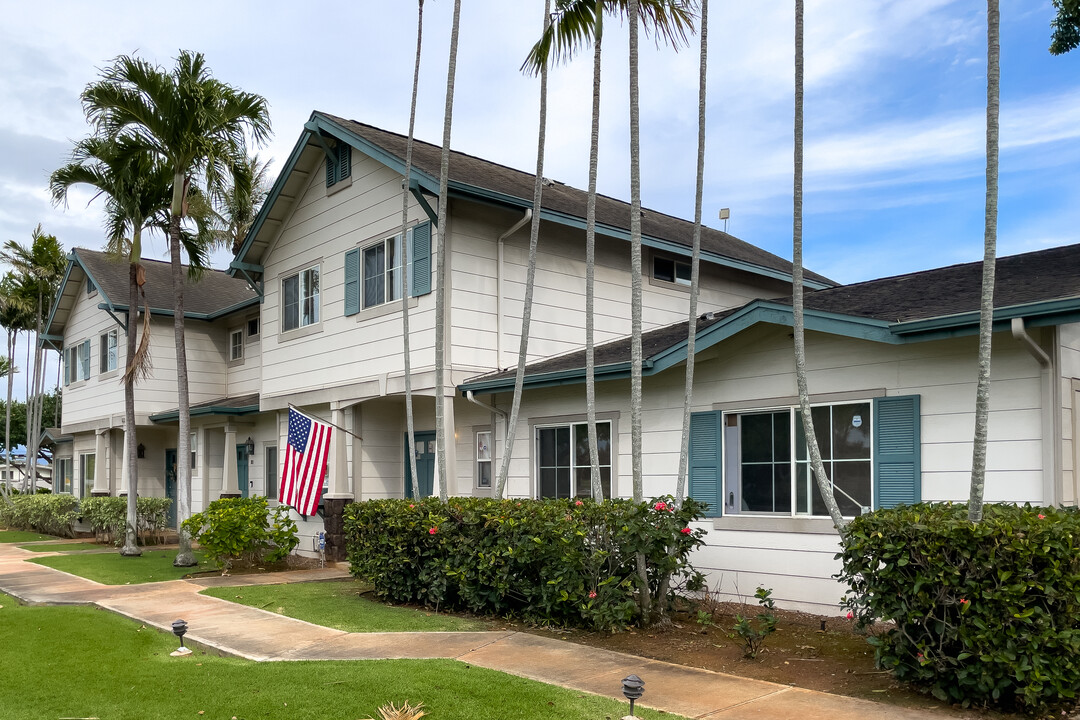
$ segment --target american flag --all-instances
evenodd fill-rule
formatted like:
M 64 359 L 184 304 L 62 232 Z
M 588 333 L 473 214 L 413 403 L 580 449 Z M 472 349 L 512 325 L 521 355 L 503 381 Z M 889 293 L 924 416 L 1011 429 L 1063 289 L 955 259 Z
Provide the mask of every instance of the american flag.
M 315 514 L 319 501 L 330 448 L 331 427 L 310 418 L 290 407 L 289 414 L 288 441 L 284 457 L 281 485 L 281 502 L 290 506 L 303 515 Z

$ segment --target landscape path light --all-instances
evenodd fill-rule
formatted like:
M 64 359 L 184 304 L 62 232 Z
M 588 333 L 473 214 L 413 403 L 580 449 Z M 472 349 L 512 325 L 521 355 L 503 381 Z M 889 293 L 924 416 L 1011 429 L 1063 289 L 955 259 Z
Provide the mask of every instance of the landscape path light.
M 180 639 L 180 648 L 170 654 L 173 656 L 183 656 L 191 654 L 192 651 L 184 646 L 183 636 L 187 633 L 188 627 L 186 620 L 178 619 L 171 624 L 172 632 Z
M 630 715 L 625 717 L 635 718 L 634 709 L 634 704 L 636 700 L 642 697 L 644 690 L 644 681 L 636 675 L 631 674 L 622 681 L 622 689 L 624 696 L 630 701 Z

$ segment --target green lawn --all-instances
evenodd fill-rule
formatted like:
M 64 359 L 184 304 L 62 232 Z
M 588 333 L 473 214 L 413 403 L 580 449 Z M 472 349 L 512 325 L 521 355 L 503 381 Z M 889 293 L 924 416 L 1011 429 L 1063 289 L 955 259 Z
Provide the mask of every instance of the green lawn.
M 20 549 L 36 552 L 59 552 L 63 553 L 93 550 L 101 550 L 110 549 L 109 546 L 90 542 L 73 542 L 71 543 L 40 544 L 20 545 Z
M 177 550 L 144 550 L 140 557 L 124 557 L 116 553 L 81 553 L 32 559 L 28 561 L 47 566 L 102 583 L 112 585 L 135 584 L 179 579 L 192 572 L 204 571 L 211 568 L 201 552 L 196 552 L 195 556 L 199 563 L 196 567 L 176 568 L 172 566 Z
M 203 590 L 204 594 L 259 608 L 316 624 L 349 632 L 461 631 L 488 630 L 488 624 L 479 620 L 472 620 L 416 609 L 392 606 L 358 595 L 368 586 L 358 581 L 344 581 L 300 583 L 238 587 L 220 587 Z
M 0 530 L 0 543 L 19 543 L 39 541 L 56 540 L 61 538 L 32 532 L 15 530 Z
M 492 718 L 503 720 L 552 720 L 617 718 L 627 713 L 625 704 L 446 660 L 275 662 L 262 663 L 205 655 L 199 651 L 183 659 L 168 656 L 177 644 L 173 636 L 141 626 L 111 613 L 87 607 L 25 607 L 0 594 L 0 667 L 4 667 L 4 681 L 0 683 L 0 702 L 5 720 L 39 720 L 43 718 L 97 718 L 112 720 L 230 719 L 347 720 L 376 717 L 377 706 L 389 702 L 423 702 L 431 720 L 470 720 Z M 645 711 L 640 716 L 659 720 L 662 714 Z

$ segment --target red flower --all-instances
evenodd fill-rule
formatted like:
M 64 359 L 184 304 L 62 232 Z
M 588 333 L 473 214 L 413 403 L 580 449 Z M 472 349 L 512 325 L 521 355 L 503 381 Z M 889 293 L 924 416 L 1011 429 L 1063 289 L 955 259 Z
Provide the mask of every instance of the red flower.
M 848 611 L 847 615 L 846 613 L 846 618 L 849 619 L 849 620 L 854 618 L 853 612 L 852 611 Z
M 667 505 L 664 501 L 659 501 L 654 505 L 654 509 L 659 510 L 657 511 L 662 511 L 667 509 Z
M 579 507 L 583 506 L 584 503 L 581 501 L 579 500 L 575 502 L 575 506 Z
M 924 657 L 922 653 L 918 653 L 917 655 L 917 659 L 918 659 L 921 661 Z
M 967 605 L 965 604 L 970 604 L 970 601 L 966 599 L 961 598 L 959 601 L 962 604 Z
M 1045 519 L 1046 516 L 1043 514 L 1039 514 L 1038 517 L 1041 521 L 1041 519 Z
M 680 532 L 683 534 L 689 534 L 693 531 L 688 527 L 684 527 L 686 528 L 682 528 Z
M 430 535 L 433 535 L 437 533 L 437 527 L 433 527 L 428 531 Z
M 593 599 L 596 598 L 597 594 L 595 591 L 590 591 L 588 595 L 589 599 Z
M 412 509 L 416 506 L 414 504 L 410 504 L 409 507 L 411 509 Z

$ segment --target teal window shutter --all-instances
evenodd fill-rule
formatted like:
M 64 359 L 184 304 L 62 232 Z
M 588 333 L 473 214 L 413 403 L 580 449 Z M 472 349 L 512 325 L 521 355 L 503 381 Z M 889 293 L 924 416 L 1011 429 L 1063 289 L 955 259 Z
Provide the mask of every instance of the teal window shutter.
M 82 373 L 83 379 L 88 379 L 90 376 L 90 340 L 88 339 L 83 342 L 84 349 L 80 353 L 82 364 Z
M 334 185 L 337 181 L 337 162 L 336 158 L 332 158 L 327 155 L 325 164 L 326 178 L 326 187 L 328 188 Z
M 722 513 L 722 457 L 721 442 L 722 432 L 721 413 L 717 411 L 695 413 L 691 414 L 689 457 L 689 495 L 694 499 L 708 504 L 708 509 L 703 514 L 707 517 L 719 517 Z
M 349 316 L 358 313 L 360 309 L 360 261 L 361 251 L 357 247 L 345 253 L 344 264 L 345 277 L 344 282 L 344 315 Z
M 921 502 L 921 476 L 920 395 L 874 398 L 874 499 L 875 509 L 890 508 L 900 504 L 913 504 Z
M 336 180 L 340 181 L 351 176 L 351 146 L 342 141 L 339 141 L 336 149 L 338 169 Z
M 409 232 L 411 247 L 411 263 L 410 272 L 411 296 L 415 297 L 426 294 L 431 293 L 431 222 L 426 222 L 413 227 Z
M 64 385 L 66 386 L 70 385 L 73 365 L 72 348 L 66 348 L 63 353 L 64 363 Z

